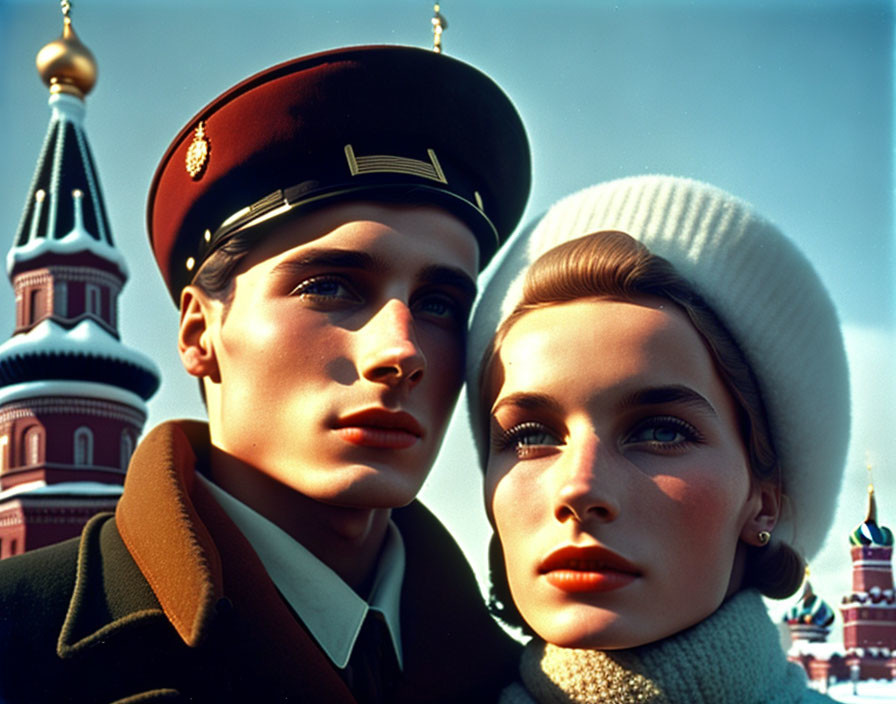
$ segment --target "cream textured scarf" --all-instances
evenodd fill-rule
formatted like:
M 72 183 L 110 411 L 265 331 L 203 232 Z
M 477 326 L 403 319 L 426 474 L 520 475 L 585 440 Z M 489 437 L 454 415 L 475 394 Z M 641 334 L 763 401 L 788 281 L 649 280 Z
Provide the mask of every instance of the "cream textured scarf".
M 500 704 L 678 704 L 791 704 L 799 702 L 828 702 L 832 700 L 808 689 L 802 668 L 786 661 L 780 646 L 778 632 L 769 618 L 758 592 L 750 590 L 737 594 L 706 620 L 672 637 L 631 650 L 601 651 L 560 648 L 536 639 L 526 647 L 520 665 L 522 681 L 505 689 Z

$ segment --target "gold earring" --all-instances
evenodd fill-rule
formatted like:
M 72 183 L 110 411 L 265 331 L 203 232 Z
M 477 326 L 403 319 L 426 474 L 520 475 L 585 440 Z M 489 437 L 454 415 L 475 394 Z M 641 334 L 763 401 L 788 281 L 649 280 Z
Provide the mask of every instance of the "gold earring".
M 770 540 L 771 536 L 771 532 L 764 530 L 757 532 L 757 538 L 761 546 L 767 545 Z

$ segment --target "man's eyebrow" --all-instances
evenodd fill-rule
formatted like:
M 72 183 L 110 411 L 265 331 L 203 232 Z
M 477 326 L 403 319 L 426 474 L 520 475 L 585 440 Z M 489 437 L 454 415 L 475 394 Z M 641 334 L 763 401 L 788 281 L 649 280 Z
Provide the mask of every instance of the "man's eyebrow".
M 503 408 L 510 406 L 526 410 L 541 409 L 557 413 L 561 412 L 561 407 L 557 400 L 548 394 L 528 392 L 515 392 L 499 399 L 493 406 L 490 413 L 494 415 Z
M 661 405 L 675 403 L 694 407 L 697 411 L 701 411 L 713 416 L 718 416 L 717 411 L 705 397 L 689 387 L 681 385 L 670 385 L 640 389 L 625 397 L 619 406 L 625 408 L 644 406 Z
M 374 270 L 377 266 L 375 259 L 368 253 L 359 251 L 334 248 L 308 249 L 299 256 L 283 260 L 272 268 L 271 275 L 292 274 L 311 267 L 329 267 L 347 269 L 355 269 Z
M 471 299 L 475 297 L 477 292 L 477 287 L 475 281 L 465 272 L 458 268 L 441 265 L 430 265 L 423 268 L 419 276 L 419 280 L 423 283 L 433 285 L 445 285 L 457 288 L 469 295 Z

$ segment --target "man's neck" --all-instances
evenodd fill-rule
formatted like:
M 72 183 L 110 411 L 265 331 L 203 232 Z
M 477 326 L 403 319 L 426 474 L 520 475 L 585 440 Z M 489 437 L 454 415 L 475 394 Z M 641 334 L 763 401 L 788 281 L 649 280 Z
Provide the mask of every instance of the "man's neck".
M 212 446 L 209 459 L 208 476 L 214 483 L 282 529 L 333 570 L 362 597 L 366 598 L 384 539 L 391 511 L 387 508 L 376 509 L 335 506 L 313 500 L 255 468 Z

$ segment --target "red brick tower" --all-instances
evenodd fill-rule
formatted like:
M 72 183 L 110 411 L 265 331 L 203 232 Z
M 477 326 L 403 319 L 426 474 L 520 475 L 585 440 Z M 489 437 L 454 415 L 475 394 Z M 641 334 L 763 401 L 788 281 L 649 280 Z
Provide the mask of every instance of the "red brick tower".
M 844 644 L 849 667 L 860 667 L 859 679 L 892 679 L 896 662 L 896 604 L 892 566 L 893 534 L 889 528 L 878 525 L 873 483 L 868 488 L 868 509 L 866 518 L 850 535 L 853 569 L 852 592 L 844 597 L 840 608 L 844 624 Z
M 63 35 L 43 48 L 37 58 L 38 71 L 50 90 L 51 120 L 26 203 L 25 211 L 7 259 L 7 270 L 15 291 L 16 319 L 13 336 L 0 347 L 0 559 L 76 535 L 92 514 L 115 507 L 128 463 L 146 419 L 145 402 L 159 386 L 159 373 L 153 361 L 120 343 L 116 302 L 129 272 L 113 242 L 100 186 L 84 130 L 85 98 L 96 80 L 96 65 L 89 50 L 77 39 L 66 11 Z

